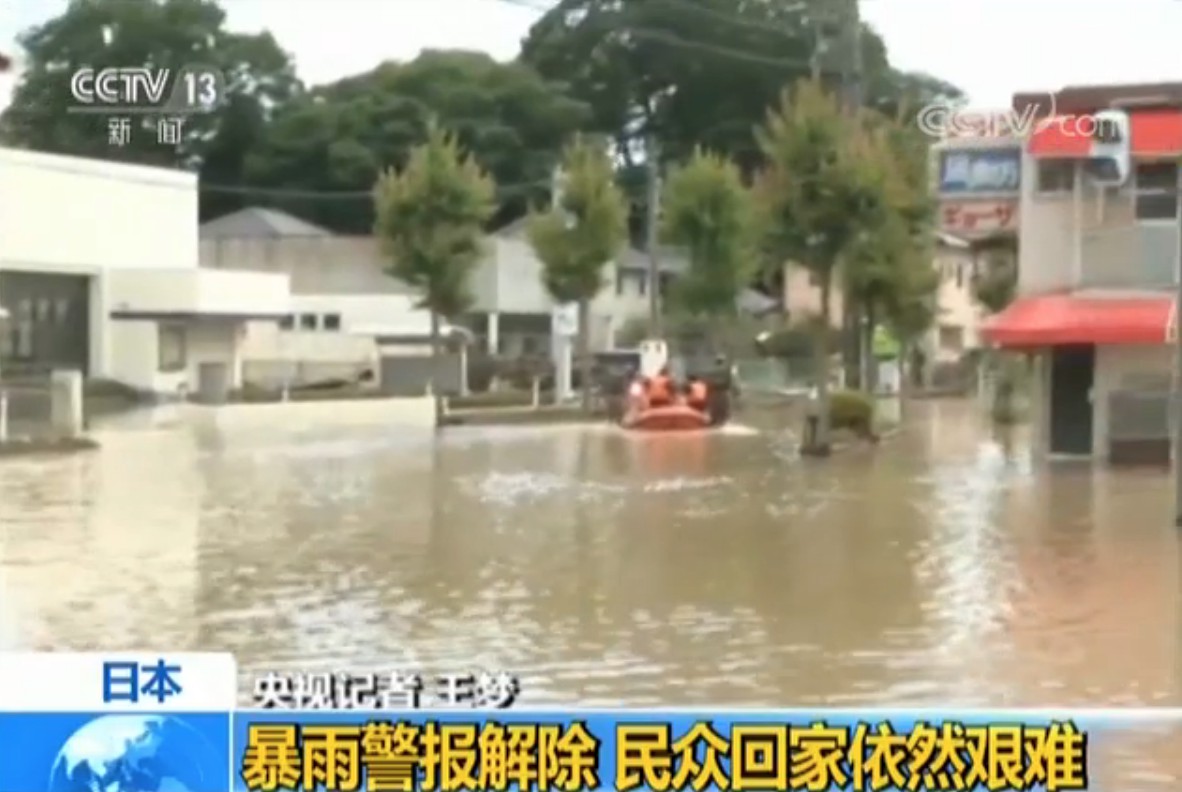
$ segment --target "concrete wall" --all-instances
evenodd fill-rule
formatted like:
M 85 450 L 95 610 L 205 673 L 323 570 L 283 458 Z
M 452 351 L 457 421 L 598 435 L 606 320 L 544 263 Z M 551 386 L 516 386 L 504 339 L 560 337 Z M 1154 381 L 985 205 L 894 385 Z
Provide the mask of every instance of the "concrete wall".
M 1097 348 L 1095 383 L 1093 398 L 1093 455 L 1101 460 L 1108 456 L 1109 396 L 1113 390 L 1144 387 L 1147 381 L 1163 377 L 1169 383 L 1173 365 L 1173 349 L 1167 345 L 1152 346 L 1101 346 Z
M 228 366 L 230 388 L 241 387 L 243 380 L 243 361 L 241 351 L 243 324 L 239 322 L 210 320 L 182 321 L 173 323 L 150 320 L 113 320 L 111 324 L 111 341 L 122 350 L 114 359 L 108 376 L 141 391 L 164 395 L 178 396 L 197 393 L 199 367 L 201 363 L 222 363 Z M 160 330 L 162 325 L 179 327 L 185 334 L 186 367 L 180 371 L 163 371 L 159 370 Z
M 0 267 L 17 266 L 27 269 L 93 274 L 98 270 L 141 267 L 164 268 L 196 267 L 198 198 L 194 173 L 0 148 L 0 240 Z
M 306 426 L 319 428 L 363 426 L 379 429 L 393 429 L 398 427 L 429 428 L 435 426 L 434 401 L 430 398 L 419 396 L 364 399 L 317 401 L 294 401 L 282 403 L 254 404 L 227 404 L 214 407 L 195 406 L 185 409 L 194 424 L 239 434 L 254 432 L 264 433 L 296 426 Z
M 287 276 L 278 274 L 253 272 L 223 272 L 197 269 L 178 270 L 136 268 L 112 270 L 104 274 L 106 303 L 109 311 L 129 311 L 155 313 L 246 315 L 268 314 L 277 318 L 287 314 L 290 310 Z
M 1091 280 L 1109 280 L 1115 288 L 1143 276 L 1149 289 L 1161 284 L 1148 282 L 1154 268 L 1140 260 L 1165 254 L 1172 258 L 1176 255 L 1175 223 L 1171 221 L 1137 221 L 1135 214 L 1136 186 L 1133 179 L 1120 188 L 1101 188 L 1077 173 L 1074 190 L 1069 193 L 1043 193 L 1038 190 L 1038 161 L 1026 154 L 1020 209 L 1019 266 L 1018 294 L 1032 295 L 1086 287 Z M 1144 268 L 1144 275 L 1128 275 Z M 1133 289 L 1139 284 L 1127 283 Z M 1165 233 L 1153 234 L 1154 229 Z
M 940 280 L 936 295 L 939 310 L 935 325 L 928 334 L 927 342 L 935 362 L 956 362 L 965 352 L 980 347 L 979 326 L 983 316 L 983 312 L 973 295 L 974 256 L 968 251 L 942 247 L 936 254 L 935 265 L 940 275 Z M 949 343 L 953 339 L 959 337 L 959 344 Z
M 292 295 L 355 295 L 407 294 L 410 290 L 405 284 L 385 274 L 386 260 L 373 237 L 299 237 L 291 238 L 200 239 L 200 265 L 212 269 L 246 270 L 288 274 L 289 278 Z

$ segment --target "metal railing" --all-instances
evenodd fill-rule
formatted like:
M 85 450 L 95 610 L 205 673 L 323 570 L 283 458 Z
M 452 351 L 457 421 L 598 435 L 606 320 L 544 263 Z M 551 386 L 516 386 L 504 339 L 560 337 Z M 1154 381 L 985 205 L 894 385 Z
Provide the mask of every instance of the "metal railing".
M 1137 224 L 1119 228 L 1090 230 L 1083 232 L 1079 288 L 1098 289 L 1120 289 L 1165 290 L 1174 287 L 1179 259 L 1179 233 L 1177 225 L 1163 224 Z

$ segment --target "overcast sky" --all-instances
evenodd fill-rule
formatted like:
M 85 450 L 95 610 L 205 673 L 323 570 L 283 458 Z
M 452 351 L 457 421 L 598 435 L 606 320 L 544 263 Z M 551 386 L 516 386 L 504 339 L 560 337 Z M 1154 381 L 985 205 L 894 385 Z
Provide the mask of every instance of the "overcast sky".
M 861 0 L 862 13 L 884 38 L 893 63 L 903 69 L 925 71 L 958 85 L 982 108 L 1006 106 L 1015 91 L 1050 89 L 1069 84 L 1182 80 L 1182 57 L 1177 44 L 1182 32 L 1182 0 Z M 422 48 L 463 48 L 484 50 L 499 58 L 511 58 L 538 13 L 508 0 L 224 0 L 231 27 L 242 30 L 270 29 L 295 58 L 301 77 L 314 84 L 368 69 L 384 59 L 412 59 Z M 66 0 L 1 0 L 0 5 L 0 49 L 8 45 L 19 30 L 59 13 Z M 11 79 L 0 82 L 0 107 L 7 103 Z M 545 6 L 547 0 L 528 0 L 532 5 Z

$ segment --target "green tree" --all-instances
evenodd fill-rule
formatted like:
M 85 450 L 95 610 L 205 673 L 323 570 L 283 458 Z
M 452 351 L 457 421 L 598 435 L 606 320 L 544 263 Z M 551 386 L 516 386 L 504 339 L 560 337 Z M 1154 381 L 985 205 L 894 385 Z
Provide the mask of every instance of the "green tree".
M 623 195 L 615 183 L 613 164 L 603 143 L 578 137 L 567 149 L 563 161 L 563 185 L 550 211 L 531 215 L 528 229 L 529 239 L 543 265 L 543 283 L 553 300 L 559 304 L 576 303 L 578 312 L 578 334 L 577 355 L 580 365 L 584 409 L 590 409 L 591 358 L 590 353 L 590 303 L 603 287 L 605 266 L 618 254 L 627 237 L 627 208 Z
M 874 213 L 881 211 L 881 187 L 868 176 L 864 160 L 867 155 L 861 124 L 845 115 L 834 98 L 816 81 L 799 82 L 791 96 L 785 93 L 778 108 L 770 113 L 759 140 L 768 164 L 757 176 L 755 192 L 763 229 L 765 252 L 774 261 L 788 261 L 807 270 L 821 292 L 821 328 L 832 327 L 832 295 L 843 256 L 869 231 Z M 817 435 L 809 453 L 826 454 L 829 448 L 830 333 L 818 331 L 814 340 L 815 373 L 819 415 Z
M 570 85 L 572 95 L 593 107 L 593 129 L 614 138 L 626 163 L 631 164 L 636 141 L 651 133 L 657 134 L 670 161 L 686 160 L 698 145 L 723 153 L 750 174 L 763 159 L 753 131 L 762 123 L 766 107 L 776 104 L 783 86 L 809 76 L 815 66 L 831 88 L 840 80 L 845 51 L 851 39 L 843 29 L 842 2 L 779 3 L 736 0 L 560 0 L 532 27 L 522 46 L 521 60 L 534 66 L 543 76 Z M 904 74 L 890 67 L 881 37 L 864 24 L 861 40 L 866 102 L 869 106 L 892 109 L 905 101 L 929 102 L 935 95 L 956 94 L 955 88 L 931 77 Z
M 673 296 L 674 305 L 683 312 L 699 316 L 727 317 L 735 315 L 737 299 L 753 275 L 755 261 L 752 244 L 752 204 L 737 167 L 723 157 L 697 149 L 688 164 L 674 172 L 669 180 L 663 210 L 664 231 L 669 240 L 687 250 L 689 255 L 689 271 L 677 282 Z
M 0 117 L 0 138 L 5 144 L 57 153 L 174 167 L 199 165 L 204 180 L 230 184 L 243 183 L 246 152 L 265 134 L 267 109 L 278 107 L 302 90 L 291 61 L 269 33 L 241 34 L 225 30 L 225 13 L 214 0 L 92 0 L 68 3 L 63 13 L 20 36 L 26 64 L 10 105 Z M 136 128 L 127 146 L 110 146 L 105 116 L 67 112 L 74 103 L 69 76 L 82 67 L 103 68 L 150 64 L 176 73 L 187 64 L 204 64 L 220 69 L 226 77 L 227 94 L 222 105 L 211 113 L 186 116 L 182 143 L 176 147 L 159 145 L 154 129 Z M 233 210 L 242 203 L 235 195 L 203 195 L 210 213 Z
M 847 252 L 842 263 L 843 296 L 861 312 L 861 351 L 871 351 L 875 332 L 884 311 L 900 342 L 911 346 L 928 327 L 920 320 L 932 313 L 938 281 L 931 256 L 934 204 L 929 191 L 927 146 L 911 125 L 879 116 L 872 116 L 866 129 L 859 133 L 859 170 L 867 203 L 862 207 L 865 226 Z M 868 362 L 858 381 L 866 391 L 875 389 L 876 368 Z
M 495 185 L 471 156 L 464 153 L 454 136 L 433 125 L 428 129 L 426 142 L 413 150 L 404 169 L 383 172 L 374 188 L 376 224 L 375 231 L 389 260 L 388 273 L 417 289 L 422 296 L 421 306 L 430 311 L 432 359 L 437 366 L 441 343 L 441 319 L 455 319 L 468 308 L 470 301 L 469 278 L 483 251 L 484 226 L 494 209 Z M 442 418 L 442 403 L 436 387 L 436 418 Z
M 277 113 L 265 139 L 249 153 L 248 172 L 252 182 L 263 187 L 302 191 L 356 192 L 367 189 L 381 168 L 404 166 L 412 149 L 424 141 L 431 117 L 454 132 L 459 144 L 479 160 L 498 184 L 497 209 L 490 222 L 496 226 L 525 215 L 530 204 L 542 200 L 548 193 L 550 175 L 561 154 L 563 145 L 585 122 L 589 115 L 585 105 L 569 98 L 561 87 L 542 80 L 530 66 L 497 62 L 485 53 L 461 51 L 428 51 L 407 63 L 387 62 L 372 70 L 317 89 Z M 369 205 L 348 199 L 305 201 L 297 196 L 271 202 L 293 213 L 340 232 L 363 233 L 373 224 Z
M 1000 313 L 1013 301 L 1017 292 L 1018 274 L 1017 251 L 1011 239 L 978 242 L 974 247 L 974 256 L 977 261 L 973 279 L 974 297 L 990 315 Z M 1000 423 L 1010 423 L 1016 420 L 1017 414 L 1014 398 L 1024 374 L 1024 364 L 1020 358 L 1000 350 L 988 350 L 983 363 L 993 374 L 994 388 L 992 396 L 991 414 Z

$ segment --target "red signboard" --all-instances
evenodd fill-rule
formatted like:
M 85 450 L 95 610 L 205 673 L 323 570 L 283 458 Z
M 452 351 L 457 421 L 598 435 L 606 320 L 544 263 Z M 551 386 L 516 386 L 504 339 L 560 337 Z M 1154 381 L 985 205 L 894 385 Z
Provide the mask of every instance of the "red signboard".
M 951 234 L 962 236 L 978 236 L 1017 231 L 1018 206 L 1016 201 L 967 201 L 940 204 L 940 229 Z

